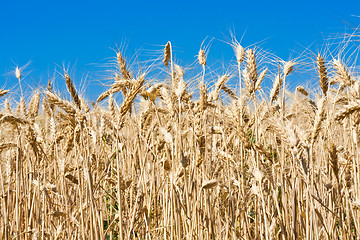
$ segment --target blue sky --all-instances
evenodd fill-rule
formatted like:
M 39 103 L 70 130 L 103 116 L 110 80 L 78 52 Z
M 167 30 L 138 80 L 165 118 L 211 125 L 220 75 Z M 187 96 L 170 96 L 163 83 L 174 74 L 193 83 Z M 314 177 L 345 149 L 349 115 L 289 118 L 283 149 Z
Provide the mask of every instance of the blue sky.
M 59 72 L 64 65 L 70 69 L 76 85 L 87 89 L 88 97 L 93 100 L 103 89 L 100 84 L 110 58 L 114 56 L 113 50 L 118 45 L 125 49 L 125 56 L 130 57 L 140 49 L 145 55 L 161 49 L 167 41 L 171 41 L 174 47 L 176 57 L 185 67 L 193 62 L 203 40 L 207 37 L 214 37 L 209 53 L 209 61 L 222 60 L 226 61 L 231 60 L 232 49 L 221 41 L 230 36 L 230 30 L 234 30 L 238 39 L 244 34 L 242 45 L 246 46 L 261 41 L 261 47 L 269 50 L 285 60 L 311 45 L 316 49 L 316 45 L 322 43 L 323 37 L 335 33 L 343 33 L 347 26 L 343 21 L 358 26 L 360 21 L 360 0 L 339 1 L 182 1 L 50 1 L 2 1 L 0 9 L 0 87 L 11 88 L 16 86 L 17 80 L 12 73 L 17 65 L 22 66 L 30 62 L 24 71 L 26 75 L 23 84 L 35 88 L 47 83 L 48 76 L 53 76 L 56 68 Z M 59 77 L 55 80 L 60 86 L 63 80 Z

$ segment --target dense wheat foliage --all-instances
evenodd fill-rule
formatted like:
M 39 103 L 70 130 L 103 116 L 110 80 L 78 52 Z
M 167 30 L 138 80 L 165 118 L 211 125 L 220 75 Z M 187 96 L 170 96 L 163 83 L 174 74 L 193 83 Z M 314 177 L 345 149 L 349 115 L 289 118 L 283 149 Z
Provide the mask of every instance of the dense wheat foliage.
M 339 56 L 329 58 L 314 53 L 311 64 L 320 89 L 307 89 L 299 85 L 293 93 L 284 89 L 290 74 L 296 74 L 296 61 L 276 62 L 276 71 L 268 71 L 271 67 L 266 65 L 263 54 L 256 48 L 245 48 L 235 43 L 235 71 L 218 77 L 214 84 L 208 84 L 215 79 L 208 79 L 207 51 L 200 49 L 197 62 L 198 76 L 187 78 L 186 69 L 175 64 L 170 41 L 158 61 L 166 75 L 156 82 L 148 80 L 152 70 L 135 72 L 120 51 L 116 57 L 118 68 L 113 73 L 113 84 L 91 104 L 81 96 L 68 73 L 63 75 L 69 94 L 60 94 L 51 85 L 33 94 L 31 98 L 7 99 L 9 91 L 1 89 L 0 94 L 4 104 L 0 116 L 0 239 L 145 239 L 360 239 L 360 154 L 359 150 L 360 94 L 359 77 Z M 267 94 L 262 88 L 264 78 L 271 80 L 274 85 Z M 242 84 L 235 88 L 228 84 L 229 79 Z M 21 72 L 16 68 L 16 76 L 21 82 Z M 19 105 L 11 106 L 16 100 Z

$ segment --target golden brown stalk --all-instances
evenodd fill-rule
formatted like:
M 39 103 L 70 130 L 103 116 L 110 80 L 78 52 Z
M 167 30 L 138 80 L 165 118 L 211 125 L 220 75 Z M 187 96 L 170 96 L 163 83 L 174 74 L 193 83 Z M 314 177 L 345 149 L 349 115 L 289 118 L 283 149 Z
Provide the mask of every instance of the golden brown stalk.
M 70 77 L 68 73 L 65 73 L 65 79 L 67 87 L 68 90 L 75 103 L 76 106 L 80 109 L 81 109 L 81 103 L 78 95 L 74 86 Z
M 127 69 L 126 66 L 126 62 L 123 56 L 120 51 L 118 52 L 117 53 L 117 59 L 118 65 L 120 69 L 121 74 L 123 75 L 124 79 L 127 79 L 128 80 L 132 78 L 131 74 L 130 73 Z
M 308 96 L 309 94 L 305 89 L 304 87 L 300 86 L 299 85 L 296 89 L 296 91 L 300 93 L 305 96 Z
M 328 85 L 329 85 L 328 82 L 327 71 L 325 65 L 324 59 L 322 58 L 320 54 L 318 54 L 317 59 L 317 68 L 320 81 L 320 85 L 323 93 L 325 97 L 327 95 Z
M 205 51 L 202 49 L 200 49 L 198 54 L 198 58 L 199 64 L 203 66 L 204 68 L 206 65 L 206 58 Z
M 171 43 L 169 40 L 165 46 L 164 51 L 164 57 L 163 61 L 166 67 L 168 67 L 171 56 Z

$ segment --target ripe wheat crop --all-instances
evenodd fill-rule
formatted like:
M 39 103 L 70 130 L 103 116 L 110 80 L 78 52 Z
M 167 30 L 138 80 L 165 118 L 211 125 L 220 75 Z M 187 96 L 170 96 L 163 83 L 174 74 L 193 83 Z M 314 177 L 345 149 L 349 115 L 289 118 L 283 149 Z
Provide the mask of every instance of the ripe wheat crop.
M 91 104 L 80 93 L 67 71 L 59 81 L 66 83 L 68 95 L 60 94 L 51 85 L 34 93 L 28 102 L 23 97 L 23 89 L 15 107 L 15 99 L 7 98 L 12 91 L 1 89 L 0 95 L 3 105 L 0 116 L 0 239 L 250 239 L 360 239 L 360 153 L 359 149 L 360 119 L 360 80 L 353 67 L 348 67 L 342 58 L 332 54 L 332 59 L 315 53 L 311 63 L 320 89 L 298 86 L 294 92 L 284 89 L 291 75 L 298 71 L 296 61 L 276 61 L 276 71 L 262 59 L 264 54 L 257 48 L 246 48 L 234 42 L 234 71 L 219 76 L 212 85 L 209 73 L 208 50 L 201 48 L 198 54 L 198 76 L 187 76 L 187 69 L 176 64 L 171 43 L 168 41 L 156 65 L 162 68 L 164 74 L 158 82 L 150 81 L 151 70 L 135 71 L 120 51 L 114 58 L 118 65 L 112 74 L 113 84 Z M 264 79 L 274 82 L 269 92 L 262 88 Z M 16 68 L 16 79 L 21 80 L 21 70 Z M 229 81 L 239 83 L 235 88 Z

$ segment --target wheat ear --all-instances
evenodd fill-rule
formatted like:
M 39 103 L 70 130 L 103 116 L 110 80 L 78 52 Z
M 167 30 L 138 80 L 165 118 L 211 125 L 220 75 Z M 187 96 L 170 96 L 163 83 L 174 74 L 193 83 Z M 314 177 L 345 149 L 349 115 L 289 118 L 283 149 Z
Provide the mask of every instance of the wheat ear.
M 164 51 L 164 57 L 163 61 L 166 67 L 168 67 L 171 56 L 171 43 L 169 40 L 165 46 Z
M 65 79 L 67 87 L 68 90 L 75 103 L 76 106 L 80 109 L 81 109 L 81 102 L 75 88 L 71 79 L 68 73 L 65 73 Z
M 312 142 L 314 143 L 319 134 L 321 129 L 321 125 L 324 120 L 325 120 L 326 114 L 325 108 L 326 104 L 326 98 L 322 98 L 319 103 L 318 106 L 314 123 L 314 125 L 311 137 Z
M 320 54 L 318 54 L 317 59 L 317 68 L 320 82 L 320 86 L 324 95 L 325 96 L 326 96 L 328 89 L 328 82 L 327 71 L 325 65 L 324 59 L 322 58 Z
M 343 119 L 353 113 L 360 110 L 360 100 L 355 100 L 357 101 L 352 101 L 336 114 L 335 119 L 335 120 L 339 121 Z
M 38 91 L 31 99 L 30 103 L 29 112 L 30 117 L 33 118 L 37 117 L 39 109 L 40 101 L 40 94 Z
M 120 108 L 120 118 L 123 118 L 128 110 L 130 109 L 131 105 L 134 100 L 136 96 L 140 90 L 145 81 L 145 76 L 144 74 L 139 77 L 139 78 L 133 85 L 130 91 L 126 97 L 125 98 Z
M 247 68 L 249 73 L 249 77 L 252 82 L 252 85 L 255 86 L 258 77 L 257 68 L 255 53 L 253 49 L 249 49 L 247 50 L 246 51 L 246 56 Z
M 304 87 L 300 86 L 298 86 L 297 88 L 296 86 L 296 91 L 300 93 L 305 96 L 309 96 L 309 94 Z
M 348 71 L 341 61 L 340 59 L 334 59 L 333 61 L 333 65 L 335 69 L 337 74 L 336 81 L 338 81 L 342 82 L 342 85 L 345 86 L 350 86 L 353 82 L 350 75 Z
M 131 79 L 132 77 L 130 73 L 127 69 L 126 66 L 126 62 L 123 56 L 120 51 L 118 52 L 117 53 L 117 61 L 121 74 L 123 75 L 124 79 Z
M 280 92 L 280 90 L 282 83 L 283 80 L 281 76 L 279 75 L 281 74 L 278 74 L 275 79 L 274 84 L 273 82 L 273 87 L 270 94 L 270 98 L 271 102 L 273 102 L 277 99 Z
M 12 110 L 8 99 L 5 99 L 4 106 L 5 104 L 5 108 L 7 112 L 7 113 L 11 115 L 12 114 Z
M 6 90 L 0 89 L 0 97 L 3 96 L 9 92 L 9 90 Z
M 66 100 L 61 99 L 60 97 L 53 93 L 48 91 L 45 91 L 45 95 L 47 96 L 49 104 L 57 105 L 58 106 L 64 110 L 66 112 L 71 115 L 75 115 L 76 111 L 76 107 L 70 102 Z

